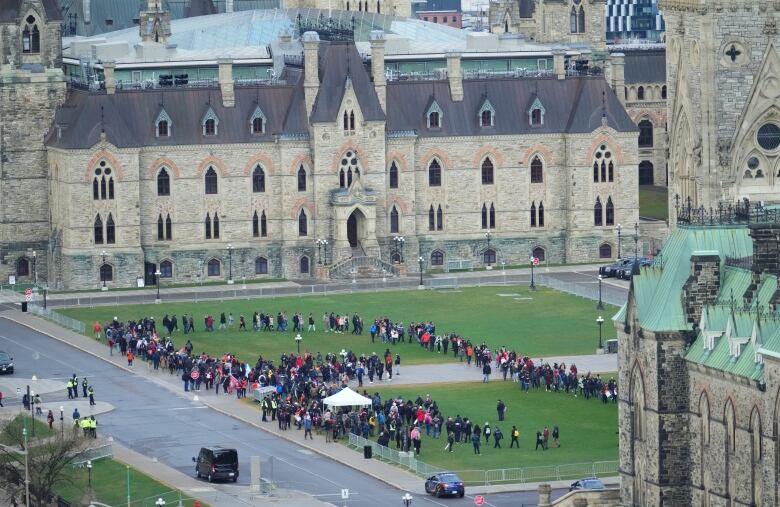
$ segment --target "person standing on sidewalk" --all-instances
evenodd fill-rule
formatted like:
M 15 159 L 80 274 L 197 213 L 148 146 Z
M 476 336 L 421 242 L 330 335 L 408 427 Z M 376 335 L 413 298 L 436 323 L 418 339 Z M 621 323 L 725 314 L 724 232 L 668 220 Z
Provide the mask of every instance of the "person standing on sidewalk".
M 490 365 L 489 361 L 485 361 L 482 369 L 483 371 L 483 383 L 488 383 L 490 378 L 490 375 L 492 371 L 491 365 Z
M 304 441 L 307 436 L 313 441 L 312 430 L 313 425 L 311 417 L 307 412 L 303 417 L 304 437 Z
M 86 377 L 83 377 L 82 384 L 81 382 L 82 386 L 83 397 L 85 398 L 87 397 L 88 381 Z
M 90 406 L 95 406 L 96 404 L 94 400 L 94 390 L 92 386 L 89 386 L 88 388 L 88 392 L 89 402 Z

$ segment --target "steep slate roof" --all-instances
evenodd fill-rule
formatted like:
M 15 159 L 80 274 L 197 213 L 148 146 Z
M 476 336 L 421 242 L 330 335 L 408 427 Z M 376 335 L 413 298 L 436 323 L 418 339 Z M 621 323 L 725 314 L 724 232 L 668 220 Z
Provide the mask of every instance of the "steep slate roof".
M 624 77 L 626 84 L 649 83 L 666 83 L 666 54 L 665 50 L 642 50 L 630 51 L 624 51 L 625 57 Z
M 47 139 L 47 146 L 75 149 L 88 149 L 100 140 L 101 129 L 105 130 L 107 141 L 119 147 L 131 147 L 225 143 L 274 142 L 274 133 L 306 133 L 302 86 L 279 85 L 258 87 L 236 87 L 235 92 L 235 108 L 222 107 L 221 95 L 217 89 L 185 89 L 158 91 L 118 91 L 115 95 L 91 94 L 81 91 L 72 92 L 63 106 L 55 115 L 55 128 L 51 129 Z M 263 135 L 251 135 L 249 120 L 258 102 L 267 119 L 267 128 Z M 216 136 L 202 136 L 201 120 L 210 105 L 219 119 Z M 155 120 L 163 107 L 172 120 L 171 136 L 156 138 Z M 56 125 L 65 125 L 59 138 Z
M 437 137 L 501 134 L 590 133 L 601 125 L 602 111 L 602 92 L 605 100 L 608 125 L 618 131 L 636 133 L 637 129 L 612 91 L 603 78 L 585 77 L 568 77 L 562 81 L 555 78 L 519 78 L 463 80 L 464 97 L 462 102 L 451 101 L 448 81 L 398 81 L 387 83 L 387 130 L 416 130 L 419 137 Z M 486 96 L 497 108 L 493 127 L 480 127 L 477 114 Z M 425 113 L 434 95 L 442 111 L 441 128 L 427 129 Z M 545 108 L 544 125 L 537 127 L 531 127 L 528 120 L 529 107 L 537 95 Z
M 333 42 L 320 44 L 319 59 L 319 68 L 320 88 L 313 107 L 312 122 L 330 122 L 335 121 L 344 95 L 347 77 L 349 77 L 364 119 L 368 121 L 380 121 L 386 119 L 380 103 L 361 58 L 354 43 Z
M 2 0 L 0 3 L 0 22 L 5 23 L 14 23 L 18 22 L 23 2 L 23 0 Z M 56 0 L 42 0 L 42 4 L 47 21 L 61 21 L 63 18 Z

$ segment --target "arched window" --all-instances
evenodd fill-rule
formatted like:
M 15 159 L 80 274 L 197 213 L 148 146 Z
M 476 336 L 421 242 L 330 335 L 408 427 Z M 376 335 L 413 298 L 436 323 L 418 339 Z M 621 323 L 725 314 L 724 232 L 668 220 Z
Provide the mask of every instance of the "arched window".
M 606 206 L 606 214 L 605 225 L 610 226 L 614 225 L 614 206 L 610 196 L 608 199 Z
M 653 146 L 653 125 L 648 119 L 644 119 L 638 123 L 639 131 L 639 139 L 638 143 L 640 148 L 651 147 Z
M 22 47 L 23 53 L 35 54 L 40 53 L 40 33 L 36 23 L 36 19 L 31 15 L 26 18 L 26 24 L 22 33 Z
M 392 189 L 398 189 L 398 169 L 395 162 L 393 162 L 390 167 L 389 172 L 389 187 Z
M 431 205 L 429 209 L 428 216 L 428 230 L 431 231 L 435 230 L 435 213 L 433 205 Z
M 157 237 L 158 241 L 160 241 L 164 240 L 164 234 L 165 226 L 164 221 L 161 214 L 159 216 L 158 214 L 157 229 Z
M 255 274 L 268 274 L 268 260 L 264 257 L 258 257 L 255 261 Z
M 344 131 L 348 131 L 349 129 L 349 117 L 347 111 L 344 111 L 343 116 L 343 129 Z
M 531 112 L 531 125 L 534 126 L 541 126 L 543 123 L 543 117 L 542 110 L 538 108 L 534 108 Z
M 168 120 L 160 120 L 157 124 L 157 137 L 165 137 L 169 136 Z
M 431 253 L 431 265 L 434 266 L 439 266 L 443 265 L 444 261 L 444 253 L 438 250 L 436 250 Z
M 535 227 L 537 226 L 536 217 L 536 206 L 534 202 L 533 201 L 530 210 L 530 223 L 531 227 Z
M 437 209 L 437 230 L 440 230 L 439 231 L 443 230 L 443 211 L 441 205 L 439 205 Z
M 644 92 L 644 88 L 643 86 L 639 86 L 637 90 L 637 100 L 644 100 L 645 96 Z
M 211 239 L 212 237 L 212 224 L 210 216 L 208 212 L 207 212 L 205 220 L 205 238 L 207 239 Z
M 259 135 L 265 133 L 267 120 L 265 115 L 258 104 L 255 109 L 250 119 L 250 129 L 251 133 L 255 135 Z
M 307 184 L 306 171 L 301 164 L 297 173 L 297 187 L 299 192 L 304 192 L 307 188 Z
M 103 231 L 103 225 L 102 220 L 99 214 L 98 214 L 95 219 L 93 227 L 93 231 L 94 241 L 95 244 L 103 244 L 104 240 Z
M 101 178 L 100 184 L 101 194 L 101 199 L 105 200 L 107 196 L 107 194 L 106 177 L 104 176 L 102 177 Z
M 437 159 L 433 159 L 429 164 L 428 172 L 429 182 L 429 186 L 441 186 L 441 167 L 439 162 Z
M 440 113 L 437 111 L 431 111 L 428 115 L 428 127 L 431 128 L 440 128 Z
M 488 110 L 484 110 L 481 114 L 481 126 L 484 127 L 489 127 L 493 125 L 492 115 L 492 111 Z
M 486 158 L 483 162 L 481 167 L 482 179 L 482 184 L 494 184 L 494 167 L 492 162 L 490 158 Z
M 605 182 L 614 180 L 614 165 L 612 162 L 612 156 L 611 152 L 606 145 L 601 145 L 594 155 L 593 176 L 593 182 Z M 609 175 L 607 172 L 609 168 Z
M 160 278 L 172 278 L 172 266 L 173 268 L 172 262 L 168 260 L 165 260 L 160 263 L 159 267 L 160 273 Z
M 578 32 L 581 33 L 585 33 L 585 12 L 583 6 L 580 6 L 579 12 L 578 15 Z
M 307 222 L 307 217 L 304 209 L 301 209 L 298 218 L 298 232 L 299 236 L 307 236 L 308 225 Z
M 259 217 L 257 211 L 255 211 L 253 215 L 252 224 L 252 231 L 253 237 L 259 237 Z
M 300 260 L 299 265 L 301 274 L 308 274 L 309 272 L 309 266 L 310 264 L 309 259 L 307 256 L 303 256 Z
M 599 182 L 599 167 L 598 162 L 594 162 L 593 169 L 593 182 Z
M 540 247 L 535 247 L 532 252 L 532 256 L 537 259 L 538 259 L 539 262 L 544 262 L 546 259 L 546 253 L 544 248 Z
M 114 182 L 113 177 L 109 177 L 108 182 L 108 199 L 113 200 L 114 198 Z
M 492 229 L 496 227 L 496 213 L 495 208 L 493 203 L 492 202 L 490 207 L 489 214 L 489 227 Z
M 115 244 L 115 224 L 113 219 L 112 214 L 109 213 L 106 223 L 106 244 Z
M 570 14 L 570 32 L 573 33 L 577 33 L 578 31 L 578 23 L 576 7 L 572 6 Z
M 378 0 L 377 1 L 376 5 L 377 7 L 377 13 L 381 13 L 380 5 L 380 1 Z
M 94 178 L 93 179 L 93 199 L 95 200 L 99 200 L 100 196 L 99 195 L 99 185 L 98 178 L 96 177 Z
M 663 85 L 661 89 L 661 98 L 663 99 L 667 99 L 667 86 L 665 85 Z
M 543 183 L 543 164 L 539 157 L 534 157 L 530 167 L 531 171 L 531 183 Z
M 260 233 L 261 237 L 267 237 L 267 220 L 266 215 L 264 209 L 261 214 L 260 221 Z
M 488 227 L 488 212 L 486 204 L 483 203 L 483 204 L 481 212 L 481 225 L 482 229 L 487 229 Z
M 602 259 L 611 259 L 612 257 L 612 248 L 610 244 L 605 243 L 599 246 L 599 258 Z
M 598 196 L 596 202 L 594 206 L 594 226 L 602 226 L 603 223 L 602 218 L 602 205 L 599 197 Z
M 207 274 L 211 277 L 216 276 L 220 276 L 220 272 L 221 266 L 220 261 L 216 259 L 212 259 L 208 261 L 207 268 Z
M 355 118 L 354 111 L 350 111 L 350 130 L 353 131 L 355 130 Z
M 540 227 L 544 227 L 545 223 L 544 218 L 544 207 L 542 202 L 540 200 L 540 203 L 538 209 L 538 226 Z
M 390 233 L 399 233 L 399 214 L 396 206 L 393 206 L 390 215 Z
M 252 179 L 253 192 L 258 193 L 265 192 L 265 175 L 263 170 L 261 166 L 257 165 L 253 170 Z
M 30 264 L 28 258 L 22 257 L 17 260 L 16 265 L 16 277 L 24 277 L 29 276 L 30 272 Z
M 640 185 L 652 185 L 654 182 L 654 167 L 652 163 L 648 161 L 642 161 L 639 165 L 638 181 Z
M 158 196 L 170 196 L 170 177 L 166 169 L 162 168 L 158 174 L 157 179 L 157 190 Z
M 484 251 L 483 256 L 483 264 L 487 265 L 491 265 L 496 263 L 496 254 L 495 250 L 491 249 L 489 249 Z
M 215 212 L 214 215 L 212 222 L 213 236 L 214 239 L 219 239 L 220 237 L 220 223 L 219 218 L 217 212 Z
M 216 135 L 216 120 L 212 118 L 205 119 L 203 126 L 203 132 L 205 136 L 211 136 Z
M 113 280 L 113 267 L 109 264 L 105 263 L 100 266 L 99 272 L 100 280 L 107 282 Z
M 166 240 L 171 240 L 172 238 L 172 222 L 171 218 L 169 214 L 167 214 L 166 219 L 165 225 L 166 233 Z
M 205 194 L 218 194 L 218 183 L 217 174 L 213 167 L 209 167 L 206 172 L 205 177 Z
M 339 170 L 339 188 L 346 188 L 346 174 L 343 168 Z
M 613 183 L 614 179 L 614 164 L 611 160 L 608 164 L 608 181 Z

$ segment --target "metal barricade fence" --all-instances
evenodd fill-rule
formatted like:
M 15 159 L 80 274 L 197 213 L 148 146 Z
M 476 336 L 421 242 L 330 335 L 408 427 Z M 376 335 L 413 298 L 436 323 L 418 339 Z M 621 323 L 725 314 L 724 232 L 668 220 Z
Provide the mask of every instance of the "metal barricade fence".
M 81 467 L 86 465 L 87 461 L 96 461 L 101 459 L 113 457 L 112 447 L 111 444 L 105 444 L 95 447 L 86 449 L 78 454 L 71 463 L 75 467 Z
M 29 312 L 36 315 L 52 321 L 62 326 L 81 334 L 85 334 L 85 326 L 83 322 L 71 318 L 46 308 L 44 308 L 35 304 L 31 304 L 27 307 Z

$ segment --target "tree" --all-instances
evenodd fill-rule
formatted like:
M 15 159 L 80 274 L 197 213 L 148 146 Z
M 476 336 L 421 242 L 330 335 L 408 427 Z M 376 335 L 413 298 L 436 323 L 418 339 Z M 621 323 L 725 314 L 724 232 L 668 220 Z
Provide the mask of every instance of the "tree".
M 50 505 L 56 486 L 68 480 L 67 471 L 85 448 L 87 440 L 79 431 L 66 431 L 64 436 L 56 434 L 30 440 L 28 430 L 28 441 L 26 450 L 24 445 L 25 439 L 24 435 L 25 425 L 21 415 L 13 420 L 3 423 L 0 432 L 0 442 L 5 443 L 0 448 L 0 482 L 4 483 L 5 491 L 11 504 L 18 498 L 23 498 L 25 493 L 25 457 L 29 473 L 29 482 L 30 504 L 35 506 L 42 507 Z

